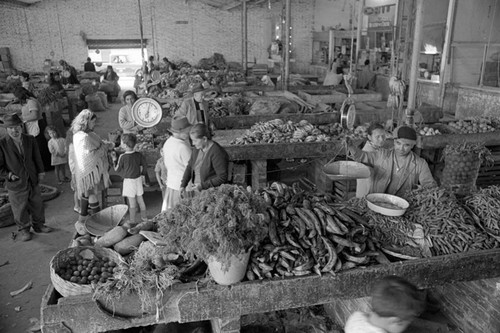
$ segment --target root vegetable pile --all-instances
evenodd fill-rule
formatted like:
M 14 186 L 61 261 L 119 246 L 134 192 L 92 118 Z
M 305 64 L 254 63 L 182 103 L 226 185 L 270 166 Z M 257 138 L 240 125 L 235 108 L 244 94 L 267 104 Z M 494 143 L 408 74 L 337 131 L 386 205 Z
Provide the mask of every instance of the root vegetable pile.
M 89 260 L 83 258 L 77 254 L 71 258 L 68 262 L 57 269 L 56 272 L 59 276 L 68 281 L 80 284 L 103 283 L 113 276 L 114 272 L 118 270 L 117 264 L 106 257 L 100 258 L 96 258 Z

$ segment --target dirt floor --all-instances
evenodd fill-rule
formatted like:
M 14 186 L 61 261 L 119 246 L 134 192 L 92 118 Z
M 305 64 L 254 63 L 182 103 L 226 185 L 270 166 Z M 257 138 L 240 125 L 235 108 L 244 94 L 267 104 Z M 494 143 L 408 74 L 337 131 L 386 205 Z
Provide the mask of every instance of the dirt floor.
M 54 199 L 45 202 L 45 208 L 46 224 L 55 230 L 50 234 L 35 234 L 31 241 L 23 242 L 13 239 L 12 235 L 16 233 L 17 229 L 16 225 L 0 228 L 0 265 L 9 262 L 0 267 L 0 332 L 13 333 L 30 332 L 30 328 L 36 327 L 40 319 L 40 308 L 41 300 L 50 282 L 49 263 L 52 257 L 60 250 L 67 248 L 75 232 L 74 225 L 78 216 L 73 210 L 73 193 L 68 182 L 58 186 L 54 171 L 48 171 L 44 183 L 58 188 L 61 193 Z M 95 131 L 103 138 L 107 138 L 107 133 L 118 128 L 118 111 L 122 104 L 119 99 L 106 111 L 97 113 L 98 118 Z M 144 197 L 148 210 L 148 216 L 152 217 L 159 213 L 161 206 L 161 192 L 147 192 Z M 33 283 L 32 288 L 14 297 L 10 297 L 10 292 L 20 289 L 30 281 Z

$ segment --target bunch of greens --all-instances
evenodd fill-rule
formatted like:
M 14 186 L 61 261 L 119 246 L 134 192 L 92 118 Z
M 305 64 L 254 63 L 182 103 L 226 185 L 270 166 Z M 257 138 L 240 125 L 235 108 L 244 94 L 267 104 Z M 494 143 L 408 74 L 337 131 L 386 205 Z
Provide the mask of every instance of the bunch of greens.
M 175 244 L 183 251 L 196 255 L 205 260 L 212 256 L 222 263 L 223 267 L 229 268 L 229 260 L 232 255 L 248 251 L 252 246 L 260 243 L 268 233 L 268 227 L 269 217 L 266 211 L 267 205 L 263 198 L 246 190 L 242 186 L 224 184 L 216 188 L 211 188 L 203 191 L 193 198 L 185 198 L 174 208 L 163 214 L 163 218 L 158 219 L 158 230 L 170 244 Z

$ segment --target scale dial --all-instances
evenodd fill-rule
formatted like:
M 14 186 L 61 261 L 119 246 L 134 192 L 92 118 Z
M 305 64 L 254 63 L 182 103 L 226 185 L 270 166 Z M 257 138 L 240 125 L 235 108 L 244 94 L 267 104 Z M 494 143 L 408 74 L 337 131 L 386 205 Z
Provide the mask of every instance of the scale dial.
M 158 102 L 153 99 L 149 98 L 141 98 L 136 101 L 132 107 L 132 115 L 136 123 L 143 127 L 150 127 L 154 126 L 160 122 L 162 117 L 162 107 Z

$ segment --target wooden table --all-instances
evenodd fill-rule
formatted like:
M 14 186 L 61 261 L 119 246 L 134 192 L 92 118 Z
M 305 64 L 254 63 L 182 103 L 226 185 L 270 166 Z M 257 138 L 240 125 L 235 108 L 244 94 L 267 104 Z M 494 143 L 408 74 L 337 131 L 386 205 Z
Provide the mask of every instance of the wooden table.
M 41 311 L 41 325 L 43 333 L 58 333 L 62 332 L 89 333 L 172 322 L 182 323 L 206 320 L 210 320 L 215 333 L 237 333 L 240 329 L 240 317 L 246 315 L 330 303 L 342 298 L 356 298 L 368 296 L 370 287 L 374 281 L 388 275 L 397 275 L 409 280 L 421 288 L 429 288 L 459 281 L 469 281 L 496 277 L 500 277 L 500 249 L 495 249 L 442 256 L 353 269 L 340 272 L 334 275 L 328 274 L 321 276 L 314 275 L 277 279 L 242 282 L 231 286 L 222 286 L 214 284 L 200 286 L 195 283 L 176 284 L 170 290 L 165 290 L 159 315 L 147 314 L 143 317 L 129 318 L 113 316 L 103 310 L 92 298 L 90 294 L 62 298 L 50 284 L 42 298 Z
M 261 144 L 235 145 L 231 145 L 230 141 L 244 134 L 246 130 L 238 129 L 240 130 L 229 130 L 217 131 L 214 140 L 223 146 L 228 153 L 230 161 L 235 161 L 250 160 L 252 169 L 251 168 L 252 187 L 255 188 L 265 187 L 267 182 L 267 161 L 273 159 L 313 158 L 314 160 L 311 166 L 311 176 L 314 183 L 318 185 L 318 190 L 323 190 L 331 188 L 331 182 L 322 171 L 323 165 L 337 154 L 343 153 L 344 149 L 340 141 L 302 143 L 283 143 Z
M 297 123 L 304 119 L 314 125 L 336 123 L 334 122 L 339 122 L 340 118 L 339 112 L 333 112 L 309 113 L 294 113 L 250 115 L 227 116 L 218 118 L 211 118 L 212 121 L 217 129 L 234 129 L 249 128 L 258 122 L 264 122 L 276 119 L 280 119 L 284 121 L 292 121 Z

